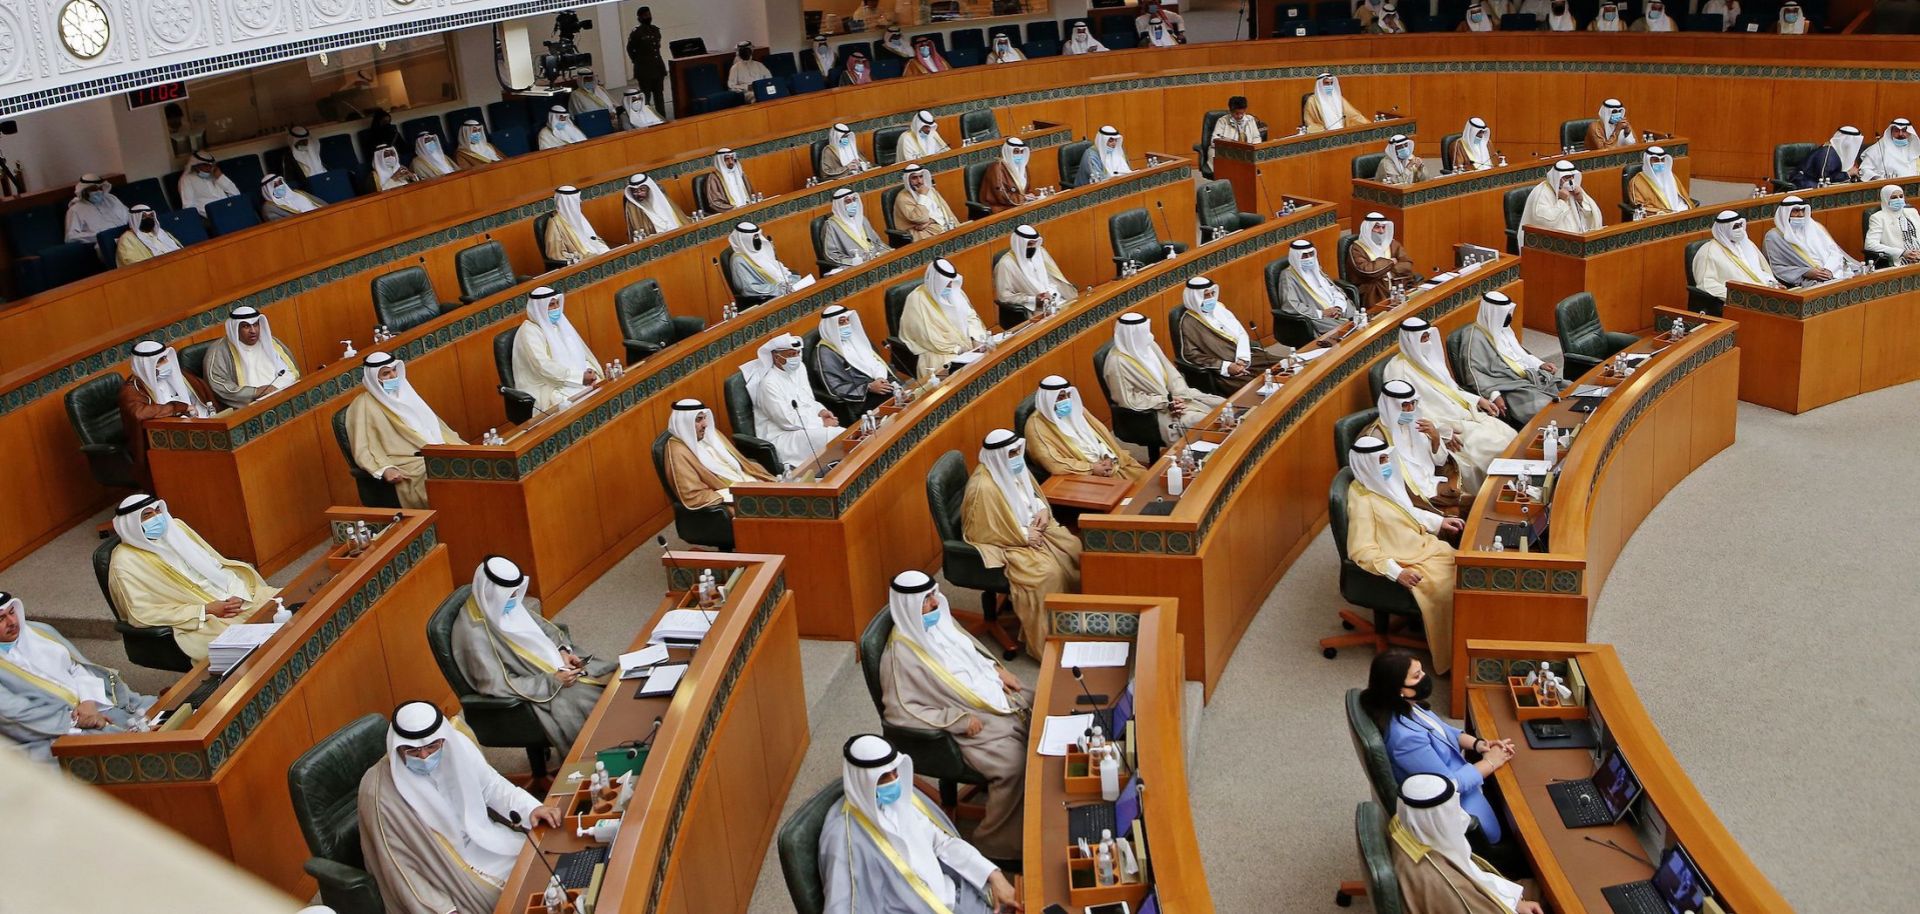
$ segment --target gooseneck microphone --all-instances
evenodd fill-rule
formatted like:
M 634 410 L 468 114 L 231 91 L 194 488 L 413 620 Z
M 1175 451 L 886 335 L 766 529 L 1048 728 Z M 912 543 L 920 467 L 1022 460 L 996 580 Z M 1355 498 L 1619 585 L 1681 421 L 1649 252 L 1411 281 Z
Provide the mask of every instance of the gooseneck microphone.
M 1095 694 L 1090 692 L 1084 680 L 1082 669 L 1077 666 L 1071 668 L 1072 675 L 1083 691 L 1083 695 L 1076 698 L 1076 704 L 1099 706 L 1106 704 L 1110 696 L 1104 693 Z
M 820 453 L 811 436 L 803 434 L 813 458 L 812 465 L 815 469 L 813 476 L 816 481 L 825 474 L 825 469 L 822 465 Z M 800 409 L 797 399 L 790 399 L 790 404 L 801 424 L 803 433 L 806 431 L 804 424 L 804 417 L 800 413 Z
M 516 810 L 510 812 L 507 819 L 504 823 L 509 829 L 521 834 L 529 847 L 534 851 L 536 857 L 548 871 L 552 880 L 558 881 L 558 873 L 547 858 L 547 853 L 534 842 L 530 828 L 522 823 L 522 815 Z M 489 808 L 489 815 L 498 818 Z

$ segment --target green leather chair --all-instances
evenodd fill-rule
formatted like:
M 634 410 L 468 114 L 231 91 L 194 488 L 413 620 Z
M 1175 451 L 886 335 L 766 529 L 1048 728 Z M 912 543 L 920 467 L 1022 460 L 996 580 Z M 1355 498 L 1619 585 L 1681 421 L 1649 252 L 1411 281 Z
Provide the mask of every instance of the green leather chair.
M 1012 328 L 1032 316 L 1025 307 L 1012 303 L 999 301 L 996 297 L 996 303 L 999 325 L 1002 329 Z M 1008 249 L 1003 248 L 994 252 L 990 261 L 990 273 L 997 268 L 998 263 L 1012 252 Z
M 1118 276 L 1125 262 L 1134 261 L 1146 266 L 1167 260 L 1169 242 L 1176 253 L 1184 253 L 1189 248 L 1184 243 L 1167 241 L 1158 237 L 1151 217 L 1145 208 L 1132 208 L 1108 217 L 1108 230 L 1113 252 L 1113 260 Z
M 1190 386 L 1199 391 L 1220 396 L 1227 396 L 1231 391 L 1224 383 L 1218 372 L 1191 362 L 1184 357 L 1180 343 L 1185 320 L 1189 318 L 1185 306 L 1176 306 L 1171 309 L 1167 319 L 1172 350 L 1172 361 Z
M 471 585 L 460 585 L 451 592 L 430 615 L 426 628 L 427 640 L 435 661 L 461 706 L 461 713 L 476 742 L 489 748 L 520 748 L 525 750 L 532 772 L 537 776 L 546 773 L 549 749 L 558 748 L 563 755 L 571 746 L 553 747 L 530 703 L 526 699 L 480 695 L 455 662 L 452 644 L 453 628 L 471 593 Z M 564 634 L 566 625 L 555 623 Z
M 656 438 L 651 448 L 652 461 L 664 491 L 668 493 L 674 516 L 676 533 L 680 539 L 692 545 L 708 547 L 723 552 L 730 552 L 735 548 L 730 515 L 725 507 L 718 505 L 701 509 L 688 508 L 675 496 L 673 487 L 666 471 L 665 450 L 671 435 L 663 431 Z
M 1383 734 L 1361 703 L 1362 688 L 1349 688 L 1343 698 L 1351 743 L 1373 795 L 1374 801 L 1390 816 L 1397 806 L 1398 787 Z
M 1560 130 L 1560 143 L 1562 147 L 1572 147 L 1576 149 L 1584 149 L 1584 142 L 1588 128 L 1597 121 L 1594 117 L 1563 121 Z
M 552 256 L 546 249 L 546 236 L 547 228 L 554 216 L 552 210 L 538 214 L 535 218 L 532 225 L 533 236 L 542 257 L 545 272 L 551 272 L 566 266 L 567 262 L 563 259 Z M 702 194 L 699 199 L 706 199 Z
M 705 321 L 697 316 L 671 316 L 658 282 L 652 279 L 643 279 L 619 289 L 614 296 L 616 315 L 623 334 L 623 343 L 629 364 L 638 364 L 645 358 L 677 342 L 696 335 L 705 329 Z
M 461 294 L 460 303 L 464 305 L 504 291 L 530 279 L 514 272 L 504 247 L 499 241 L 490 239 L 457 252 L 455 259 L 455 270 Z
M 1636 335 L 1605 330 L 1601 323 L 1593 295 L 1583 291 L 1564 298 L 1555 305 L 1556 331 L 1563 353 L 1564 377 L 1578 379 L 1636 341 Z
M 841 779 L 835 778 L 797 808 L 780 826 L 776 835 L 776 850 L 790 898 L 798 914 L 823 914 L 825 907 L 824 882 L 819 871 L 819 848 L 821 832 L 827 817 L 844 800 L 844 785 Z
M 893 367 L 902 376 L 910 378 L 917 376 L 917 357 L 899 337 L 899 328 L 908 296 L 924 282 L 920 279 L 913 279 L 891 285 L 884 291 L 884 308 L 888 334 L 886 341 Z
M 823 276 L 830 271 L 837 268 L 838 264 L 828 260 L 826 256 L 824 230 L 826 222 L 832 215 L 831 211 L 812 217 L 809 223 L 809 235 L 815 255 L 818 274 Z
M 861 669 L 877 714 L 882 718 L 881 735 L 897 750 L 913 760 L 915 775 L 933 778 L 938 782 L 942 807 L 950 812 L 958 802 L 958 785 L 963 784 L 985 786 L 988 782 L 987 777 L 966 763 L 957 740 L 947 731 L 925 728 L 896 726 L 885 722 L 884 692 L 880 680 L 882 658 L 895 626 L 888 610 L 882 608 L 863 631 L 858 645 Z
M 877 167 L 884 167 L 898 163 L 898 143 L 900 136 L 906 132 L 907 127 L 903 125 L 876 128 L 872 134 L 872 146 L 874 153 L 874 162 Z
M 347 407 L 342 407 L 332 413 L 331 424 L 334 437 L 354 481 L 360 502 L 364 507 L 402 508 L 396 486 L 372 475 L 359 466 L 355 459 L 347 424 Z
M 1502 201 L 1507 253 L 1516 255 L 1520 254 L 1519 230 L 1528 197 L 1532 190 L 1532 185 L 1507 190 L 1502 197 Z
M 1297 348 L 1306 344 L 1317 338 L 1311 321 L 1283 311 L 1281 291 L 1287 271 L 1291 269 L 1290 263 L 1284 257 L 1267 263 L 1264 272 L 1266 291 L 1270 306 L 1276 338 L 1280 343 Z M 1347 297 L 1349 304 L 1357 305 L 1359 294 L 1357 288 L 1351 283 L 1336 279 L 1335 283 Z
M 1035 396 L 1023 396 L 1017 400 L 1013 414 L 1013 424 L 1010 428 L 1016 435 L 1025 436 L 1025 430 L 1029 421 L 1035 413 Z M 1036 484 L 1043 483 L 1052 475 L 1038 460 L 1028 460 L 1026 465 Z
M 109 576 L 112 553 L 122 542 L 116 534 L 108 533 L 93 552 L 91 558 L 97 585 L 114 618 L 114 627 L 121 637 L 128 659 L 135 664 L 146 668 L 182 673 L 190 671 L 195 663 L 178 647 L 171 628 L 142 626 L 128 621 L 112 598 Z
M 897 249 L 911 243 L 912 239 L 910 233 L 897 227 L 894 212 L 895 201 L 904 188 L 898 185 L 885 189 L 881 195 L 881 206 L 884 223 L 884 232 L 891 247 Z
M 1337 656 L 1337 647 L 1371 642 L 1377 653 L 1394 644 L 1412 647 L 1414 639 L 1390 634 L 1393 618 L 1398 617 L 1417 622 L 1420 618 L 1419 608 L 1411 593 L 1397 583 L 1363 569 L 1351 560 L 1347 546 L 1348 488 L 1352 481 L 1352 472 L 1343 466 L 1333 479 L 1329 491 L 1329 522 L 1340 561 L 1340 588 L 1342 596 L 1347 602 L 1372 612 L 1372 625 L 1343 622 L 1343 627 L 1354 628 L 1354 634 L 1330 637 L 1321 641 L 1323 656 L 1330 659 Z
M 1196 210 L 1199 224 L 1202 228 L 1201 237 L 1207 239 L 1206 229 L 1211 228 L 1222 234 L 1249 228 L 1264 223 L 1264 217 L 1256 213 L 1240 211 L 1230 182 L 1223 180 L 1208 180 L 1200 183 L 1196 190 Z
M 531 394 L 517 388 L 514 381 L 513 360 L 514 343 L 519 329 L 518 325 L 501 331 L 494 336 L 493 349 L 497 375 L 500 385 L 498 389 L 503 398 L 506 416 L 509 422 L 517 425 L 528 422 L 532 417 L 535 407 L 535 400 Z
M 387 719 L 379 715 L 368 713 L 320 740 L 297 758 L 288 769 L 288 788 L 296 818 L 311 854 L 302 869 L 317 881 L 322 902 L 340 914 L 385 914 L 381 893 L 376 880 L 367 872 L 359 833 L 357 799 L 360 782 L 370 769 L 384 760 Z
M 731 438 L 736 448 L 745 456 L 767 465 L 769 456 L 774 467 L 780 466 L 776 448 L 770 442 L 758 436 L 753 403 L 743 375 L 736 371 L 728 374 L 723 383 L 723 404 L 732 431 Z M 770 470 L 778 476 L 782 469 Z
M 207 353 L 216 342 L 224 342 L 224 336 L 187 345 L 178 350 L 180 368 L 185 372 L 199 378 L 203 381 L 207 380 L 205 369 Z
M 972 144 L 981 143 L 999 137 L 999 128 L 993 110 L 982 109 L 963 112 L 959 118 L 959 131 L 963 144 Z
M 1376 174 L 1380 163 L 1386 155 L 1381 152 L 1373 152 L 1356 155 L 1351 160 L 1351 177 L 1358 179 L 1373 180 Z
M 1147 466 L 1156 462 L 1164 446 L 1155 412 L 1126 409 L 1115 403 L 1104 369 L 1113 349 L 1111 341 L 1100 344 L 1093 356 L 1095 374 L 1104 398 L 1109 405 L 1113 432 L 1120 441 L 1145 448 L 1148 454 Z
M 1333 438 L 1334 454 L 1334 467 L 1347 467 L 1348 455 L 1355 441 L 1362 436 L 1363 431 L 1378 418 L 1378 407 L 1371 407 L 1344 416 L 1335 421 Z
M 1397 347 L 1392 349 L 1383 357 L 1374 362 L 1369 368 L 1368 375 L 1370 401 L 1377 402 L 1385 383 L 1384 371 L 1387 364 L 1398 352 Z
M 439 302 L 426 269 L 416 265 L 378 276 L 371 281 L 371 291 L 377 324 L 397 334 L 428 322 L 457 306 Z
M 1002 569 L 986 567 L 978 549 L 964 539 L 961 509 L 969 472 L 960 451 L 949 450 L 941 455 L 929 469 L 926 482 L 926 493 L 931 514 L 942 545 L 942 574 L 953 585 L 981 592 L 981 616 L 989 626 L 997 625 L 999 596 L 1010 595 L 1010 586 Z M 1004 660 L 1017 656 L 1017 651 L 1009 646 L 1003 653 Z M 1040 633 L 1027 633 L 1028 637 L 1040 637 Z
M 874 394 L 857 401 L 846 400 L 836 396 L 824 386 L 823 375 L 820 368 L 820 335 L 817 327 L 802 334 L 802 356 L 814 397 L 838 419 L 843 427 L 850 427 L 874 405 L 878 405 Z
M 979 201 L 984 175 L 993 163 L 989 161 L 970 164 L 963 169 L 963 184 L 966 208 L 969 219 L 980 219 L 993 214 L 992 209 Z
M 1462 137 L 1462 133 L 1451 133 L 1442 137 L 1440 148 L 1440 159 L 1443 172 L 1452 172 L 1454 165 L 1452 154 L 1453 144 Z
M 139 487 L 132 462 L 126 448 L 126 432 L 118 403 L 119 390 L 128 382 L 118 373 L 108 373 L 86 380 L 68 390 L 63 396 L 65 410 L 94 480 L 105 488 L 130 489 Z
M 1480 394 L 1466 370 L 1465 345 L 1468 333 L 1475 332 L 1475 324 L 1466 324 L 1449 333 L 1445 338 L 1444 349 L 1449 369 L 1452 373 L 1456 383 L 1460 388 L 1476 395 Z
M 1061 188 L 1066 189 L 1077 187 L 1083 161 L 1092 148 L 1091 141 L 1081 140 L 1063 144 L 1059 148 L 1057 155 Z
M 1791 177 L 1821 145 L 1816 143 L 1788 143 L 1775 145 L 1773 153 L 1773 163 L 1772 190 L 1778 194 L 1795 190 Z
M 1722 316 L 1724 303 L 1697 286 L 1693 263 L 1697 252 L 1712 239 L 1708 238 L 1691 242 L 1686 245 L 1683 252 L 1685 276 L 1689 310 L 1717 317 Z
M 1407 907 L 1399 888 L 1393 862 L 1389 833 L 1389 816 L 1378 803 L 1364 801 L 1356 806 L 1355 821 L 1356 843 L 1363 869 L 1363 883 L 1374 914 L 1405 914 Z M 1343 891 L 1337 894 L 1336 903 L 1344 907 L 1351 903 L 1351 898 Z
M 1200 141 L 1190 148 L 1197 154 L 1196 163 L 1204 179 L 1211 181 L 1214 177 L 1213 171 L 1208 162 L 1209 158 L 1208 154 L 1213 142 L 1213 131 L 1218 121 L 1229 113 L 1226 109 L 1209 109 L 1203 115 Z

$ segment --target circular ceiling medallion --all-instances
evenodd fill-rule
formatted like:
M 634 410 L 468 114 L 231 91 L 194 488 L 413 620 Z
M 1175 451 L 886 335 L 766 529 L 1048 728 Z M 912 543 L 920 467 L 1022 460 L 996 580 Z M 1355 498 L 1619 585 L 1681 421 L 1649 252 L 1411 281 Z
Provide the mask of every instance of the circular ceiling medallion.
M 82 59 L 93 59 L 105 52 L 111 37 L 111 28 L 106 12 L 96 0 L 70 0 L 59 10 L 58 25 L 61 41 L 69 52 Z

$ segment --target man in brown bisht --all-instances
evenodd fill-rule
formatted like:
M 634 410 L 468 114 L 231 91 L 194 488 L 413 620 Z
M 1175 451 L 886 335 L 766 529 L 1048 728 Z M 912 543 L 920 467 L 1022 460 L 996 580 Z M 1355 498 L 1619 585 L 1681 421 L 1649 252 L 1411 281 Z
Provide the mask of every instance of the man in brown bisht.
M 1014 609 L 1022 624 L 1029 653 L 1037 658 L 1044 631 L 1042 617 L 1046 596 L 1079 588 L 1081 547 L 1077 538 L 1052 517 L 1050 506 L 1039 490 L 1025 464 L 1026 441 L 1007 429 L 995 429 L 987 435 L 979 454 L 979 464 L 966 485 L 962 506 L 963 537 L 980 551 L 986 568 L 1003 568 L 1009 582 Z
M 758 463 L 743 456 L 717 428 L 712 411 L 696 399 L 683 399 L 674 404 L 668 422 L 669 437 L 665 452 L 667 475 L 673 495 L 686 509 L 698 510 L 724 504 L 731 514 L 733 499 L 731 486 L 748 481 L 773 481 L 774 477 Z
M 1527 888 L 1500 875 L 1488 862 L 1472 854 L 1465 835 L 1473 817 L 1462 809 L 1453 782 L 1436 774 L 1414 774 L 1402 782 L 1399 793 L 1401 811 L 1390 821 L 1389 834 L 1394 869 L 1407 910 L 1416 914 L 1544 914 L 1540 903 L 1522 899 Z

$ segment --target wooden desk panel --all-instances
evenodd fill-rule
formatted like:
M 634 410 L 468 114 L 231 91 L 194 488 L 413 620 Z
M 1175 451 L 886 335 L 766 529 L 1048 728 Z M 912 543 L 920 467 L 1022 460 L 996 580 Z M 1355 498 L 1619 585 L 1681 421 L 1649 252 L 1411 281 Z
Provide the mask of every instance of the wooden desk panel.
M 1540 412 L 1518 435 L 1504 456 L 1539 460 L 1539 431 L 1551 420 L 1578 431 L 1564 454 L 1550 501 L 1549 551 L 1490 551 L 1497 524 L 1523 521 L 1517 506 L 1500 501 L 1508 477 L 1489 477 L 1476 499 L 1460 540 L 1454 608 L 1453 658 L 1456 671 L 1465 667 L 1469 639 L 1581 640 L 1611 566 L 1636 527 L 1676 483 L 1733 442 L 1741 352 L 1734 347 L 1734 322 L 1689 314 L 1694 330 L 1678 343 L 1651 336 L 1628 348 L 1628 353 L 1656 353 L 1583 418 L 1565 399 Z M 1464 701 L 1467 676 L 1453 676 L 1453 700 Z M 1582 384 L 1600 382 L 1604 366 L 1581 379 Z M 1682 312 L 1659 309 L 1663 325 Z
M 1379 120 L 1323 133 L 1287 135 L 1296 118 L 1270 119 L 1271 141 L 1253 145 L 1224 140 L 1215 144 L 1215 176 L 1232 183 L 1240 209 L 1268 216 L 1282 208 L 1282 197 L 1295 196 L 1335 202 L 1343 221 L 1353 217 L 1352 188 L 1352 158 L 1381 149 L 1391 135 L 1414 132 L 1418 126 L 1410 116 Z M 1288 110 L 1298 113 L 1297 95 Z
M 368 552 L 334 573 L 321 558 L 284 591 L 289 602 L 308 601 L 287 627 L 240 665 L 181 729 L 160 732 L 70 736 L 56 740 L 52 750 L 64 772 L 107 792 L 296 897 L 310 897 L 315 884 L 301 869 L 308 855 L 286 788 L 286 771 L 299 754 L 347 722 L 367 713 L 389 714 L 399 700 L 425 700 L 449 709 L 452 697 L 425 644 L 425 620 L 454 587 L 446 548 L 438 542 L 438 526 L 432 512 L 404 512 L 397 526 L 388 527 L 389 512 L 352 508 L 327 511 L 328 520 L 339 525 L 362 519 L 383 532 Z M 205 676 L 204 661 L 160 697 L 157 707 L 174 708 Z M 269 621 L 271 607 L 262 610 L 256 621 Z
M 809 742 L 795 613 L 779 555 L 676 553 L 669 560 L 714 570 L 723 577 L 738 572 L 706 640 L 694 651 L 675 649 L 675 660 L 690 664 L 672 697 L 637 698 L 642 680 L 622 680 L 607 688 L 563 763 L 562 771 L 590 770 L 595 752 L 658 732 L 614 842 L 596 909 L 611 914 L 646 914 L 658 911 L 743 912 L 747 909 L 765 852 Z M 504 888 L 495 914 L 520 914 L 547 883 L 547 871 L 524 849 Z M 662 613 L 683 604 L 690 573 L 670 568 L 672 588 L 640 626 L 630 650 L 640 649 Z M 548 856 L 587 848 L 593 843 L 564 828 L 535 830 L 535 842 Z M 563 804 L 575 787 L 562 776 L 548 800 Z
M 1180 496 L 1167 496 L 1163 478 L 1171 456 L 1163 456 L 1129 492 L 1130 501 L 1116 514 L 1082 515 L 1082 587 L 1096 593 L 1178 596 L 1188 675 L 1214 688 L 1240 637 L 1278 580 L 1325 523 L 1327 485 L 1339 469 L 1331 448 L 1333 422 L 1370 405 L 1367 369 L 1395 349 L 1398 323 L 1417 314 L 1446 330 L 1471 322 L 1481 294 L 1500 288 L 1522 302 L 1517 258 L 1507 257 L 1415 296 L 1399 310 L 1386 310 L 1326 355 L 1316 358 L 1262 403 L 1254 383 L 1235 397 L 1236 409 L 1251 409 Z M 1143 514 L 1148 504 L 1169 499 L 1175 503 L 1168 515 Z M 1219 410 L 1194 427 L 1212 430 Z
M 1740 323 L 1740 344 L 1748 353 L 1740 378 L 1740 399 L 1792 413 L 1803 412 L 1849 397 L 1920 378 L 1920 287 L 1915 286 L 1916 267 L 1903 266 L 1801 289 L 1779 289 L 1730 282 L 1725 315 Z
M 1739 846 L 1691 782 L 1646 713 L 1611 644 L 1474 640 L 1468 645 L 1472 682 L 1464 708 L 1476 732 L 1487 739 L 1512 738 L 1517 752 L 1512 761 L 1494 774 L 1518 839 L 1527 852 L 1548 909 L 1561 914 L 1606 914 L 1612 910 L 1601 892 L 1606 887 L 1650 878 L 1653 867 L 1598 842 L 1611 841 L 1621 847 L 1642 850 L 1654 861 L 1665 847 L 1648 848 L 1629 823 L 1572 830 L 1563 825 L 1546 787 L 1555 780 L 1588 778 L 1596 768 L 1589 750 L 1533 749 L 1526 743 L 1505 678 L 1524 675 L 1544 660 L 1577 665 L 1587 705 L 1568 709 L 1566 717 L 1586 717 L 1589 706 L 1598 709 L 1606 729 L 1644 789 L 1641 809 L 1649 803 L 1667 825 L 1668 839 L 1683 846 L 1716 892 L 1722 909 L 1739 912 L 1788 912 L 1792 910 Z

